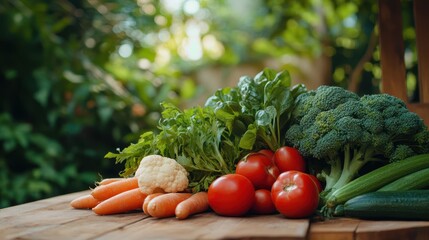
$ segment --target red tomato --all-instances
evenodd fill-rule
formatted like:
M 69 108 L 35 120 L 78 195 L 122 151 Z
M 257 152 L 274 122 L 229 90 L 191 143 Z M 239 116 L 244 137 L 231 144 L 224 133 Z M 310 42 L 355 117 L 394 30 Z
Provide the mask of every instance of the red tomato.
M 308 174 L 312 179 L 316 185 L 317 188 L 319 193 L 322 192 L 323 188 L 320 182 L 317 178 L 316 176 L 309 174 Z
M 274 152 L 272 150 L 268 149 L 261 149 L 263 150 L 259 150 L 258 153 L 261 153 L 265 155 L 271 159 L 273 158 L 274 154 Z
M 314 213 L 318 206 L 319 195 L 317 187 L 309 175 L 305 173 L 297 171 L 288 171 L 281 174 L 273 185 L 271 192 L 274 205 L 279 212 L 288 218 L 305 218 L 310 216 Z
M 251 181 L 245 177 L 241 175 L 237 174 L 228 174 L 218 178 L 209 186 L 208 193 L 208 201 L 211 208 L 214 212 L 220 215 L 229 216 L 241 216 L 247 213 L 253 205 L 255 197 L 255 191 Z
M 255 201 L 251 209 L 252 212 L 256 214 L 271 214 L 276 212 L 276 209 L 273 202 L 272 203 L 271 194 L 272 193 L 268 190 L 264 189 L 260 189 L 255 191 Z
M 280 171 L 281 173 L 287 171 L 294 170 L 298 171 L 305 172 L 306 168 L 305 160 L 304 160 L 302 156 L 296 148 L 285 146 L 276 150 L 275 154 L 274 155 L 274 162 Z
M 238 163 L 236 167 L 236 173 L 244 176 L 248 178 L 253 184 L 256 189 L 271 189 L 272 184 L 273 184 L 279 175 L 279 171 L 271 159 L 265 155 L 260 153 L 251 153 L 246 156 L 241 160 Z

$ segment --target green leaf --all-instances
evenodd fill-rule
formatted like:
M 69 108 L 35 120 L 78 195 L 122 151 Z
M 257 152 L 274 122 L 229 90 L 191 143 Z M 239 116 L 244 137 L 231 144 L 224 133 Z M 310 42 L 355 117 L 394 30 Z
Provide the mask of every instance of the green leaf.
M 240 139 L 239 146 L 241 148 L 249 150 L 252 150 L 255 142 L 256 141 L 257 131 L 257 127 L 253 124 L 252 124 L 248 126 L 248 130 L 244 133 L 243 137 Z
M 108 153 L 104 155 L 104 158 L 115 158 L 119 156 L 121 154 L 117 153 L 108 152 Z
M 255 120 L 257 124 L 257 126 L 261 126 L 263 127 L 268 126 L 272 124 L 277 115 L 277 113 L 276 109 L 272 106 L 269 106 L 265 109 L 260 110 L 256 113 L 255 118 Z

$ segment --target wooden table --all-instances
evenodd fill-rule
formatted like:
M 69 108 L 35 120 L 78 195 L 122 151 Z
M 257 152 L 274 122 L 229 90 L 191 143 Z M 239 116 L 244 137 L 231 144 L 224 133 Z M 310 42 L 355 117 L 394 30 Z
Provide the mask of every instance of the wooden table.
M 69 203 L 73 198 L 89 193 L 84 191 L 51 198 L 7 208 L 0 209 L 0 239 L 117 239 L 121 240 L 138 239 L 274 239 L 327 239 L 331 240 L 342 239 L 429 239 L 429 221 L 412 222 L 408 221 L 366 221 L 354 219 L 334 219 L 322 222 L 311 222 L 306 219 L 295 220 L 287 219 L 279 215 L 238 217 L 240 218 L 218 216 L 211 212 L 197 215 L 185 220 L 178 220 L 174 218 L 162 219 L 156 219 L 148 217 L 141 212 L 104 216 L 98 216 L 90 210 L 78 210 L 70 208 Z

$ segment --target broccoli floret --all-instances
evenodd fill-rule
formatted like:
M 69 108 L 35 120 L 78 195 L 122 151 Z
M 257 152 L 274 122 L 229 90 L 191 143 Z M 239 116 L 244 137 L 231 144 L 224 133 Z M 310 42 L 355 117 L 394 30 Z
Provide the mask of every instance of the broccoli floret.
M 368 95 L 361 97 L 354 93 L 339 87 L 329 86 L 322 86 L 315 90 L 306 92 L 298 97 L 291 118 L 291 125 L 286 133 L 286 142 L 295 147 L 306 157 L 322 160 L 327 165 L 326 169 L 320 172 L 319 177 L 326 182 L 324 193 L 326 196 L 332 190 L 340 188 L 355 178 L 359 172 L 368 162 L 378 161 L 384 164 L 417 154 L 429 151 L 429 133 L 421 118 L 416 114 L 409 111 L 403 101 L 395 97 L 385 94 Z

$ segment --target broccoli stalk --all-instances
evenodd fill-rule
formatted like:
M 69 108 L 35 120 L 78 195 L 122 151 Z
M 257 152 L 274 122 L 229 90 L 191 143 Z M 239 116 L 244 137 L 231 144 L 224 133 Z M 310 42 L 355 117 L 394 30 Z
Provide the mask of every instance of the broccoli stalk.
M 335 157 L 332 159 L 329 160 L 330 169 L 328 172 L 325 168 L 317 176 L 318 179 L 321 179 L 325 181 L 325 189 L 332 189 L 335 184 L 341 176 L 342 170 L 342 162 L 340 157 Z
M 327 86 L 321 86 L 317 90 L 309 91 L 297 97 L 295 107 L 292 113 L 290 126 L 285 135 L 287 143 L 297 148 L 303 156 L 318 160 L 325 168 L 319 172 L 318 177 L 326 182 L 322 198 L 334 190 L 342 187 L 357 177 L 364 166 L 369 162 L 378 161 L 383 165 L 393 161 L 404 159 L 407 157 L 429 151 L 429 133 L 421 118 L 407 109 L 403 101 L 387 94 L 377 94 L 360 97 L 356 94 L 339 87 Z
M 330 161 L 330 172 L 328 173 L 324 170 L 319 174 L 319 178 L 325 179 L 326 183 L 325 189 L 337 189 L 343 186 L 352 180 L 356 177 L 363 166 L 367 163 L 371 161 L 380 161 L 380 159 L 373 157 L 374 152 L 373 149 L 360 150 L 354 149 L 348 144 L 344 146 L 343 157 L 337 156 Z

